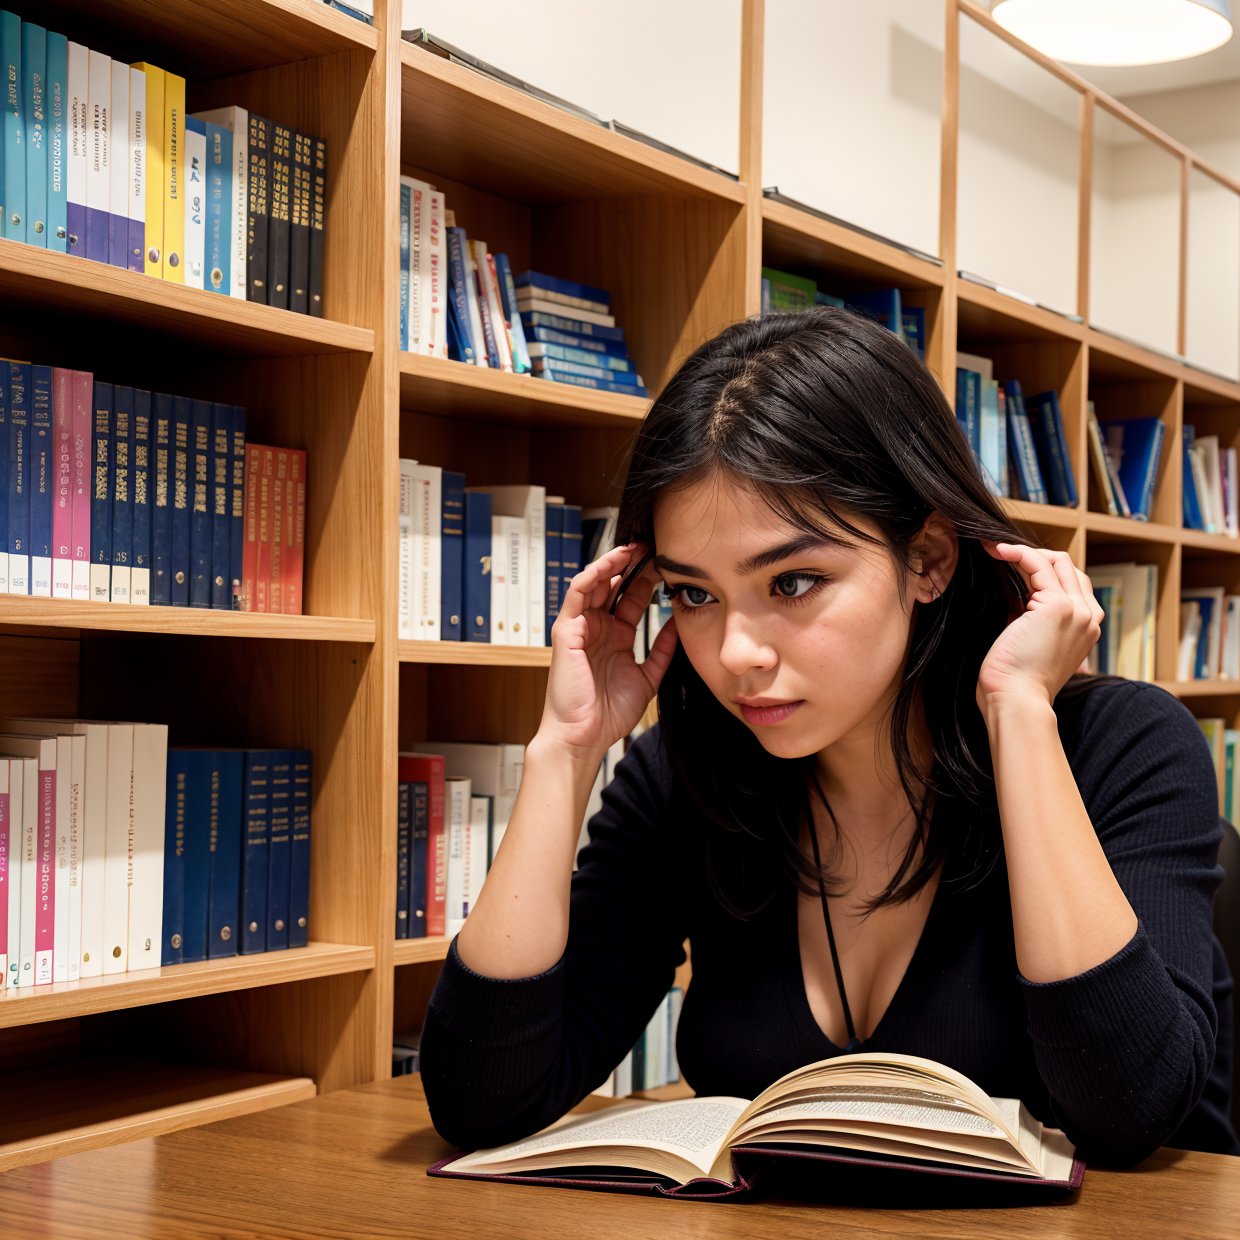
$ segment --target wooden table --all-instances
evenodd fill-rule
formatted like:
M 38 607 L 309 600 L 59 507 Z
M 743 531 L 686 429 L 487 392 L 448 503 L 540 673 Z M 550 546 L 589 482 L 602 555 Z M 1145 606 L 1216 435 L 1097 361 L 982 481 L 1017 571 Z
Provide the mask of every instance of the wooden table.
M 382 1237 L 570 1237 L 574 1240 L 618 1240 L 664 1236 L 774 1238 L 813 1237 L 1100 1237 L 1234 1240 L 1240 1233 L 1240 1158 L 1162 1150 L 1133 1172 L 1089 1171 L 1074 1203 L 1006 1209 L 868 1209 L 787 1201 L 732 1203 L 681 1202 L 590 1192 L 427 1178 L 425 1168 L 449 1151 L 431 1128 L 419 1079 L 414 1076 L 345 1091 L 235 1119 L 13 1170 L 0 1177 L 0 1237 L 178 1237 Z

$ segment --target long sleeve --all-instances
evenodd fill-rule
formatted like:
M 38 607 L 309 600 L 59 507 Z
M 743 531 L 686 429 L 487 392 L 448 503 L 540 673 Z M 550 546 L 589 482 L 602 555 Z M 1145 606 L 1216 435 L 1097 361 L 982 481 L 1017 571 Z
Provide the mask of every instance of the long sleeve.
M 1051 1096 L 1056 1118 L 1087 1160 L 1120 1165 L 1136 1163 L 1166 1141 L 1201 1097 L 1214 1059 L 1217 1017 L 1213 1003 L 1211 900 L 1222 875 L 1216 864 L 1220 830 L 1214 766 L 1197 722 L 1177 700 L 1154 686 L 1099 686 L 1069 725 L 1079 730 L 1071 748 L 1073 772 L 1113 872 L 1138 916 L 1138 929 L 1128 944 L 1106 961 L 1078 976 L 1048 983 L 1022 982 L 1037 1066 Z
M 590 839 L 572 879 L 569 936 L 565 953 L 551 969 L 535 977 L 507 980 L 484 977 L 467 968 L 452 945 L 427 1010 L 421 1045 L 421 1074 L 433 1122 L 443 1138 L 465 1149 L 518 1140 L 556 1120 L 602 1082 L 633 1045 L 671 984 L 676 967 L 685 960 L 684 870 L 667 808 L 670 777 L 656 727 L 632 745 L 603 794 L 603 807 L 589 822 Z

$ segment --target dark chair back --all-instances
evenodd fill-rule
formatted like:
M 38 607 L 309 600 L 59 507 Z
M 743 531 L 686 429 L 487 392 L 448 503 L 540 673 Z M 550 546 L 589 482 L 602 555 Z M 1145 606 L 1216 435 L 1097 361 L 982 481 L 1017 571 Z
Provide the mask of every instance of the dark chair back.
M 1215 932 L 1228 962 L 1233 979 L 1240 979 L 1240 831 L 1225 821 L 1223 838 L 1219 851 L 1219 863 L 1224 871 L 1224 877 L 1215 897 L 1213 916 Z M 1240 1006 L 1233 998 L 1231 1114 L 1235 1130 L 1240 1134 Z

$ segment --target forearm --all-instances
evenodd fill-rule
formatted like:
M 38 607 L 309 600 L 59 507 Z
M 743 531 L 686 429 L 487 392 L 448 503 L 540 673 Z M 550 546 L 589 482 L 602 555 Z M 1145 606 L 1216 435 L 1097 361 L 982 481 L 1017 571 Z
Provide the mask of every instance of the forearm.
M 561 957 L 567 944 L 570 887 L 577 844 L 589 796 L 602 756 L 575 754 L 565 746 L 547 744 L 536 737 L 528 747 L 520 787 L 508 825 L 481 892 L 458 937 L 457 948 L 463 962 L 477 974 L 502 979 L 531 977 L 550 969 Z
M 1021 974 L 1032 982 L 1050 982 L 1078 975 L 1110 958 L 1130 941 L 1137 928 L 1137 917 L 1115 878 L 1084 805 L 1059 738 L 1055 713 L 1050 704 L 1030 698 L 1013 697 L 989 704 L 985 715 L 990 739 L 1009 880 L 1017 960 Z

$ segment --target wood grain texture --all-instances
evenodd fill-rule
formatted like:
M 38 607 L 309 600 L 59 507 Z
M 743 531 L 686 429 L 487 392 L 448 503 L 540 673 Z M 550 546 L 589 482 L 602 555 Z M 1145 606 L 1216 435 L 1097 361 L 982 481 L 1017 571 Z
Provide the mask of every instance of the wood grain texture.
M 779 1197 L 742 1204 L 681 1203 L 621 1195 L 427 1178 L 425 1167 L 451 1151 L 432 1128 L 416 1075 L 322 1096 L 311 1101 L 9 1172 L 0 1182 L 0 1231 L 12 1240 L 50 1233 L 99 1237 L 287 1237 L 432 1236 L 452 1239 L 505 1234 L 604 1240 L 669 1234 L 778 1240 L 794 1236 L 915 1237 L 1116 1237 L 1192 1235 L 1197 1240 L 1221 1240 L 1234 1236 L 1240 1189 L 1234 1158 L 1162 1149 L 1132 1172 L 1088 1169 L 1076 1201 L 1016 1209 L 968 1208 L 978 1190 L 968 1188 L 952 1208 L 920 1209 L 913 1203 L 836 1204 L 849 1186 L 827 1176 L 811 1201 Z M 595 1098 L 585 1105 L 594 1111 L 613 1104 Z
M 744 214 L 745 235 L 743 305 L 743 314 L 750 317 L 761 312 L 761 269 L 763 265 L 762 166 L 762 139 L 765 55 L 765 0 L 743 0 L 741 11 L 740 118 L 740 177 L 746 191 Z
M 397 966 L 401 965 L 440 962 L 446 957 L 449 940 L 441 936 L 418 939 L 397 940 L 394 949 L 394 961 Z
M 20 633 L 7 632 L 0 636 L 0 708 L 4 714 L 17 716 L 76 717 L 78 713 L 78 692 L 80 648 L 77 642 L 61 634 L 50 637 Z
M 550 667 L 551 649 L 547 647 L 517 647 L 468 642 L 443 641 L 435 642 L 402 640 L 398 646 L 401 663 L 449 664 L 496 667 Z

